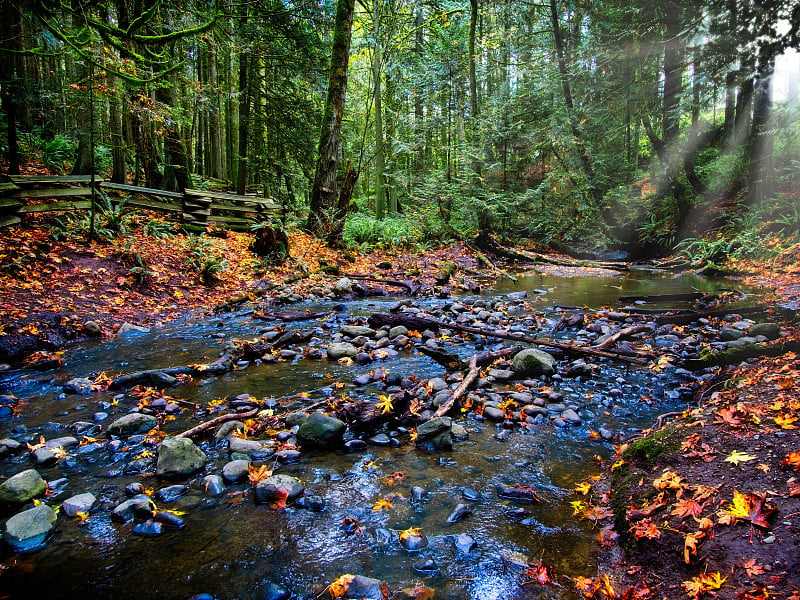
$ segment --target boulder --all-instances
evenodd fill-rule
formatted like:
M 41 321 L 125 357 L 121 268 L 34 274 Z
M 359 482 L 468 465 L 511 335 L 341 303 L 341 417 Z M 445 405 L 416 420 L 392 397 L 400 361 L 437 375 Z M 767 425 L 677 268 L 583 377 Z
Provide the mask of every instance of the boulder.
M 753 324 L 748 330 L 748 336 L 755 337 L 762 335 L 766 337 L 770 340 L 774 340 L 780 337 L 780 327 L 777 323 L 767 322 Z
M 116 420 L 108 426 L 108 433 L 112 435 L 123 436 L 127 436 L 145 433 L 157 427 L 158 422 L 155 416 L 139 413 L 130 413 Z
M 197 447 L 191 439 L 172 437 L 165 439 L 159 447 L 156 468 L 156 474 L 163 477 L 182 476 L 187 476 L 205 467 L 206 457 L 204 452 Z
M 222 475 L 226 482 L 231 483 L 241 481 L 247 478 L 251 462 L 248 460 L 239 459 L 241 460 L 234 460 L 227 463 L 223 466 Z
M 315 412 L 305 421 L 300 426 L 296 435 L 299 445 L 305 447 L 324 449 L 329 449 L 337 447 L 341 444 L 347 425 L 342 421 L 319 412 Z
M 139 326 L 127 322 L 122 324 L 116 333 L 117 337 L 123 338 L 127 338 L 134 337 L 146 334 L 150 332 L 150 328 Z
M 23 503 L 39 496 L 43 495 L 46 489 L 46 484 L 36 469 L 28 469 L 16 474 L 0 484 L 0 501 L 7 503 Z
M 541 350 L 530 348 L 521 351 L 514 356 L 512 360 L 512 369 L 518 377 L 534 377 L 540 375 L 552 375 L 555 371 L 556 362 L 553 356 Z
M 344 277 L 339 280 L 333 287 L 333 291 L 336 296 L 341 296 L 351 294 L 353 291 L 353 285 L 350 279 Z
M 350 583 L 345 593 L 344 597 L 349 599 L 368 600 L 381 600 L 387 597 L 381 581 L 376 579 L 359 575 L 355 575 L 353 579 Z
M 150 519 L 156 514 L 157 510 L 155 503 L 147 495 L 138 495 L 117 505 L 111 512 L 111 516 L 114 520 L 125 523 L 132 521 L 136 518 L 144 520 Z
M 3 528 L 3 536 L 16 552 L 28 552 L 36 550 L 44 546 L 57 521 L 57 514 L 47 505 L 41 504 L 30 509 L 21 512 L 8 519 Z
M 237 454 L 245 455 L 254 459 L 261 459 L 271 457 L 274 453 L 274 443 L 271 441 L 247 440 L 236 436 L 231 436 L 228 443 L 228 447 L 230 455 Z
M 374 337 L 376 332 L 372 328 L 364 326 L 350 325 L 343 325 L 339 330 L 340 333 L 347 336 L 352 337 L 364 336 L 370 338 Z
M 66 515 L 73 518 L 77 516 L 79 512 L 86 513 L 90 512 L 90 511 L 97 501 L 96 497 L 92 494 L 87 492 L 73 496 L 64 501 L 62 505 L 62 509 Z
M 452 420 L 448 417 L 436 417 L 421 424 L 417 429 L 417 436 L 415 440 L 416 445 L 424 449 L 431 451 L 452 449 L 453 438 L 452 437 Z
M 291 502 L 302 496 L 305 490 L 304 485 L 299 479 L 288 475 L 278 474 L 262 480 L 256 485 L 255 492 L 255 500 L 259 503 Z
M 346 357 L 354 357 L 360 352 L 354 345 L 346 342 L 341 342 L 339 343 L 330 343 L 327 349 L 327 358 L 330 360 L 337 360 Z

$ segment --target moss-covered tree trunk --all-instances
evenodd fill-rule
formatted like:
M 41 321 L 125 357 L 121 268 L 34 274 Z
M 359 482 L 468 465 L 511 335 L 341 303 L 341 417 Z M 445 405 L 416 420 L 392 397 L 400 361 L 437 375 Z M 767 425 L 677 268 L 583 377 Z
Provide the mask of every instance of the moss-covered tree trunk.
M 319 153 L 306 228 L 309 232 L 333 242 L 331 234 L 337 230 L 341 230 L 338 223 L 346 218 L 346 208 L 343 212 L 338 205 L 339 184 L 337 178 L 339 166 L 342 159 L 341 131 L 347 84 L 349 53 L 355 0 L 338 0 L 335 23 L 329 85 L 325 108 L 319 147 Z

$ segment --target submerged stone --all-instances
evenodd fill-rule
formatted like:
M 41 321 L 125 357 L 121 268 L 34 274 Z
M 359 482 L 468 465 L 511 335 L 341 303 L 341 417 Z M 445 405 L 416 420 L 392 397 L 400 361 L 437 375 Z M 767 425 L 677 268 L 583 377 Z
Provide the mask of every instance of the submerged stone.
M 21 512 L 8 519 L 3 527 L 3 535 L 5 539 L 16 552 L 31 552 L 42 548 L 46 543 L 48 537 L 53 530 L 57 520 L 56 513 L 47 505 L 42 504 Z

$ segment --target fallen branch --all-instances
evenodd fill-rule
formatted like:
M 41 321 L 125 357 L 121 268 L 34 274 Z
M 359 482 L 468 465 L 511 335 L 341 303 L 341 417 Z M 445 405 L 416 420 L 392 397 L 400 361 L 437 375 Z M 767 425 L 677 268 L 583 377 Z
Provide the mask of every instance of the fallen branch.
M 229 413 L 222 415 L 200 424 L 175 436 L 178 438 L 191 438 L 196 437 L 205 432 L 225 422 L 235 420 L 248 419 L 256 416 L 261 408 L 255 408 L 250 410 L 236 413 Z
M 656 317 L 655 320 L 658 324 L 687 324 L 702 318 L 723 318 L 730 314 L 749 315 L 776 312 L 782 313 L 786 318 L 794 318 L 796 315 L 796 311 L 782 307 L 767 305 L 761 305 L 752 307 L 743 307 L 729 308 L 722 310 L 711 310 L 694 312 L 675 315 L 667 315 Z
M 635 326 L 631 326 L 623 329 L 615 333 L 599 344 L 590 347 L 594 349 L 602 350 L 612 346 L 621 339 L 627 337 L 640 333 L 649 332 L 653 331 L 651 327 L 647 325 L 639 325 Z
M 428 356 L 449 370 L 463 370 L 468 368 L 468 363 L 463 361 L 457 354 L 444 351 L 437 348 L 429 348 L 425 346 L 420 346 L 416 349 L 423 354 Z M 478 355 L 477 360 L 478 366 L 484 366 L 492 363 L 499 358 L 503 358 L 514 355 L 521 351 L 524 348 L 520 346 L 515 346 L 487 352 Z
M 490 330 L 452 323 L 448 323 L 423 317 L 401 314 L 376 313 L 367 318 L 370 326 L 377 329 L 385 325 L 404 325 L 411 328 L 409 324 L 413 323 L 416 329 L 430 329 L 436 331 L 442 328 L 450 329 L 483 336 L 510 340 L 556 348 L 569 354 L 578 355 L 587 355 L 612 359 L 642 365 L 647 364 L 653 355 L 643 352 L 638 356 L 632 356 L 615 351 L 594 349 L 588 346 L 580 346 L 539 338 L 535 338 L 499 330 Z
M 379 283 L 403 288 L 412 296 L 418 293 L 420 289 L 420 285 L 410 281 L 406 281 L 392 280 L 377 278 L 368 275 L 356 274 L 346 274 L 341 276 L 361 281 L 368 281 L 374 283 Z
M 451 397 L 438 408 L 434 414 L 434 417 L 440 417 L 445 416 L 460 399 L 466 395 L 469 389 L 475 381 L 479 373 L 479 369 L 477 365 L 477 355 L 473 355 L 469 364 L 469 370 L 462 381 L 453 393 Z

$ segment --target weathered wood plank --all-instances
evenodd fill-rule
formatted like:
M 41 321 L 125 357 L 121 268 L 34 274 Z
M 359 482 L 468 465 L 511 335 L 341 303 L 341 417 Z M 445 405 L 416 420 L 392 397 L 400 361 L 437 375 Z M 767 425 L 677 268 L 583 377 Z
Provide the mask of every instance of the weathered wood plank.
M 137 198 L 127 198 L 124 205 L 127 206 L 149 210 L 169 212 L 182 212 L 182 209 L 180 205 L 166 202 L 160 202 L 156 200 L 145 200 Z M 112 202 L 117 203 L 120 201 L 116 199 L 112 199 Z
M 13 225 L 21 223 L 21 217 L 14 215 L 10 216 L 0 217 L 0 228 L 2 228 Z
M 101 182 L 101 188 L 127 192 L 158 196 L 181 199 L 183 198 L 183 194 L 176 192 L 156 189 L 109 182 Z
M 15 184 L 11 182 L 2 182 L 0 185 L 0 196 L 5 196 L 10 194 L 21 189 L 20 187 Z
M 16 184 L 23 185 L 59 183 L 91 183 L 91 175 L 48 176 L 36 175 L 12 175 L 8 177 Z M 96 182 L 102 181 L 100 177 L 95 177 Z
M 52 212 L 75 210 L 88 210 L 91 206 L 91 200 L 84 200 L 82 201 L 66 201 L 51 203 L 27 205 L 20 208 L 19 212 L 24 214 L 29 213 Z
M 58 188 L 36 189 L 24 189 L 14 193 L 10 196 L 17 198 L 53 198 L 77 196 L 90 196 L 92 192 L 90 187 L 72 187 L 68 188 Z
M 256 222 L 254 220 L 240 217 L 225 216 L 219 215 L 211 215 L 208 217 L 208 221 L 217 222 L 233 225 L 252 225 Z
M 20 200 L 12 198 L 0 198 L 0 209 L 18 208 L 24 205 Z
M 273 199 L 265 198 L 260 198 L 252 196 L 248 196 L 210 191 L 204 190 L 186 189 L 185 192 L 187 196 L 196 197 L 245 202 L 250 202 L 263 204 L 278 205 Z

